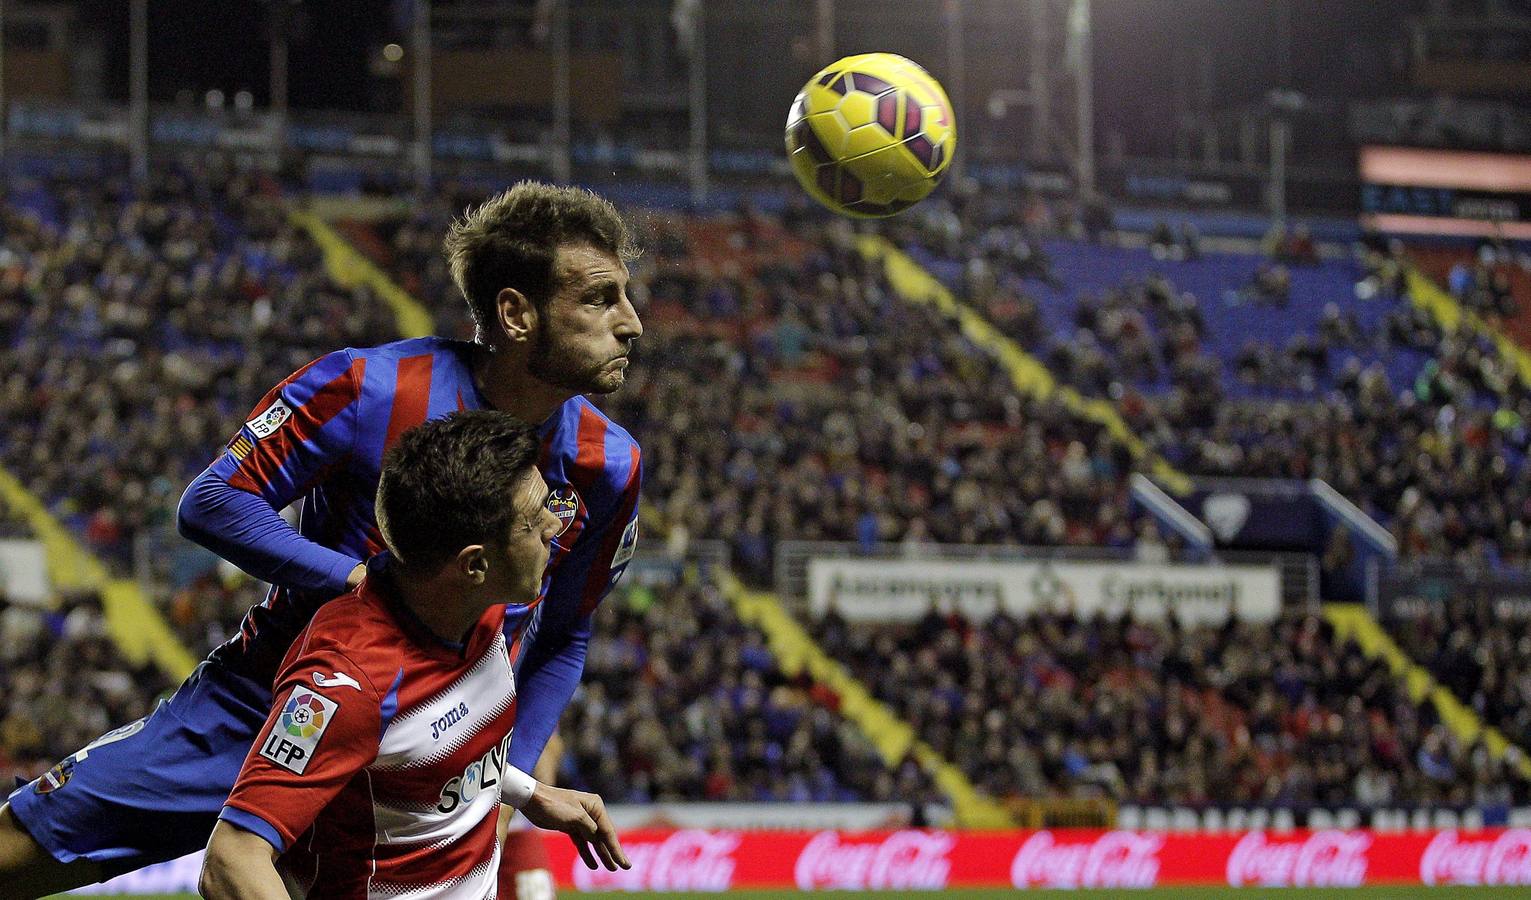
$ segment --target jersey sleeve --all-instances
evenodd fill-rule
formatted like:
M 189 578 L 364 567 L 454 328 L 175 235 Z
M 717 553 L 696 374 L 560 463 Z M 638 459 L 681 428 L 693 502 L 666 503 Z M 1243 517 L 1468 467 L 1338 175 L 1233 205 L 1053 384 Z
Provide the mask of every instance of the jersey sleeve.
M 600 487 L 589 500 L 589 519 L 568 556 L 552 573 L 547 590 L 547 601 L 552 608 L 572 609 L 581 617 L 589 616 L 615 585 L 634 555 L 638 536 L 638 514 L 642 475 L 641 454 L 635 443 L 619 459 L 610 461 L 602 473 Z
M 267 393 L 209 471 L 230 485 L 260 496 L 278 511 L 300 497 L 326 466 L 341 460 L 350 453 L 356 440 L 366 360 L 340 349 L 306 365 Z
M 620 578 L 636 549 L 642 461 L 637 445 L 632 443 L 629 453 L 604 469 L 599 489 L 587 498 L 589 518 L 573 547 L 551 574 L 535 635 L 518 666 L 518 717 L 509 752 L 511 765 L 531 772 L 580 680 L 591 630 L 591 614 Z
M 359 668 L 337 650 L 300 653 L 279 674 L 273 705 L 264 726 L 246 758 L 219 818 L 266 838 L 281 853 L 312 824 L 322 809 L 341 792 L 354 776 L 377 758 L 384 700 Z
M 351 452 L 360 415 L 365 358 L 354 358 L 349 351 L 338 351 L 316 360 L 292 375 L 265 396 L 222 454 L 188 486 L 179 506 L 177 521 L 180 534 L 210 549 L 261 580 L 291 588 L 337 592 L 345 590 L 347 577 L 358 561 L 300 535 L 278 513 L 321 477 L 329 465 L 341 461 Z

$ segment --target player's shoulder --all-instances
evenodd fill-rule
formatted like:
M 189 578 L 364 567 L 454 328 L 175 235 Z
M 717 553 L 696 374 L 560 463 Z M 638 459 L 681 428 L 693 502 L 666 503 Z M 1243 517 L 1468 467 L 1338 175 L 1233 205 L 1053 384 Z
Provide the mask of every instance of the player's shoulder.
M 379 693 L 384 691 L 397 666 L 398 634 L 392 620 L 376 599 L 363 592 L 353 591 L 329 601 L 320 607 L 298 638 L 292 659 L 294 663 L 302 659 L 329 656 L 343 658 Z
M 453 357 L 460 357 L 472 346 L 466 342 L 435 336 L 425 336 L 399 340 L 368 347 L 353 347 L 345 348 L 344 352 L 355 358 L 386 360 L 398 360 L 426 355 L 445 355 Z
M 580 472 L 589 480 L 605 482 L 619 491 L 625 487 L 640 463 L 641 451 L 637 440 L 624 428 L 582 395 L 565 402 L 558 414 L 560 420 L 553 436 L 553 449 L 566 457 L 566 466 Z

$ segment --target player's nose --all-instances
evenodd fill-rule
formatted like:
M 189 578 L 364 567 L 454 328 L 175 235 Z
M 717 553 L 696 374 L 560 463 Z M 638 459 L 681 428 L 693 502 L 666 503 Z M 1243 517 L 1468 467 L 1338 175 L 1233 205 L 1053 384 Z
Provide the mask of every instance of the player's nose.
M 619 309 L 619 315 L 614 325 L 613 332 L 618 339 L 624 342 L 630 342 L 642 336 L 643 330 L 641 320 L 630 300 L 624 291 Z

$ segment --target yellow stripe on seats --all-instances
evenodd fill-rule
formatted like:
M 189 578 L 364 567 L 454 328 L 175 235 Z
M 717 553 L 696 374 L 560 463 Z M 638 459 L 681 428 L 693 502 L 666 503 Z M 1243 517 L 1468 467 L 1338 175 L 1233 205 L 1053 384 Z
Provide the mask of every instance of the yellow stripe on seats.
M 733 575 L 725 573 L 721 577 L 725 593 L 742 622 L 760 628 L 783 671 L 792 677 L 805 672 L 814 680 L 835 691 L 841 700 L 840 713 L 864 733 L 888 767 L 894 768 L 910 753 L 931 776 L 938 787 L 951 799 L 958 828 L 996 829 L 1013 827 L 1015 823 L 1003 806 L 977 789 L 964 774 L 927 743 L 917 739 L 912 727 L 871 695 L 865 686 L 834 661 L 769 593 L 746 589 Z
M 1412 266 L 1406 273 L 1409 296 L 1414 305 L 1426 311 L 1444 331 L 1454 331 L 1464 323 L 1472 332 L 1491 340 L 1503 358 L 1513 363 L 1521 377 L 1531 384 L 1531 354 L 1507 335 L 1477 314 L 1461 306 L 1454 297 Z
M 339 284 L 345 287 L 365 285 L 386 303 L 393 312 L 398 332 L 402 339 L 430 336 L 435 331 L 433 318 L 427 309 L 340 235 L 334 228 L 314 214 L 301 210 L 289 210 L 289 220 L 309 234 L 321 251 L 326 271 Z
M 1153 477 L 1177 495 L 1191 491 L 1191 480 L 1143 442 L 1120 415 L 1113 404 L 1107 400 L 1086 397 L 1073 388 L 1060 384 L 1045 364 L 1028 353 L 970 306 L 962 302 L 931 273 L 880 235 L 863 234 L 857 237 L 857 248 L 865 259 L 883 264 L 886 275 L 896 294 L 909 302 L 934 306 L 943 313 L 956 319 L 963 334 L 998 360 L 1008 373 L 1016 389 L 1037 399 L 1057 401 L 1076 416 L 1102 426 L 1136 458 L 1146 463 Z
M 1419 704 L 1428 699 L 1435 707 L 1443 723 L 1463 747 L 1470 746 L 1481 738 L 1494 759 L 1503 759 L 1511 748 L 1515 748 L 1513 763 L 1522 777 L 1531 779 L 1531 758 L 1495 728 L 1484 723 L 1478 715 L 1445 687 L 1438 683 L 1428 671 L 1414 662 L 1403 652 L 1366 608 L 1358 604 L 1325 604 L 1323 613 L 1340 638 L 1354 638 L 1367 658 L 1380 658 L 1403 684 L 1410 699 Z
M 197 660 L 178 639 L 159 611 L 150 602 L 137 581 L 111 578 L 105 565 L 76 540 L 35 495 L 5 468 L 0 467 L 0 497 L 25 520 L 43 546 L 53 584 L 62 590 L 99 590 L 108 634 L 125 657 L 136 665 L 151 661 L 171 679 L 178 681 L 190 673 Z

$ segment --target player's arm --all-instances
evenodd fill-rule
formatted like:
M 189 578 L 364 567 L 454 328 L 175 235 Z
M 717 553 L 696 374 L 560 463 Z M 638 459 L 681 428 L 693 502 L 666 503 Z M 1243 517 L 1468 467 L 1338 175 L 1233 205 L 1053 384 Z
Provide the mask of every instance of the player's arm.
M 628 467 L 607 470 L 599 495 L 586 499 L 590 517 L 572 549 L 552 574 L 538 631 L 518 670 L 518 716 L 509 751 L 510 764 L 523 771 L 532 771 L 581 678 L 592 625 L 592 613 L 614 585 L 631 557 L 637 538 L 637 515 L 641 482 L 641 461 L 634 445 Z
M 361 670 L 341 653 L 329 647 L 304 653 L 283 667 L 266 724 L 252 746 L 219 817 L 221 823 L 254 836 L 270 846 L 272 860 L 286 850 L 360 771 L 376 759 L 385 699 Z M 229 872 L 250 872 L 250 862 L 246 852 Z M 232 851 L 251 846 L 247 840 L 225 845 Z
M 502 800 L 521 811 L 531 823 L 539 828 L 559 831 L 569 835 L 587 867 L 593 870 L 603 866 L 610 871 L 630 868 L 630 863 L 621 847 L 616 831 L 600 797 L 596 794 L 555 787 L 534 780 L 523 772 L 513 768 L 508 770 L 502 791 Z
M 355 442 L 365 361 L 344 350 L 325 355 L 297 372 L 267 394 L 223 453 L 188 486 L 177 511 L 180 534 L 206 547 L 257 578 L 288 588 L 342 592 L 360 580 L 360 562 L 301 536 L 278 512 L 303 494 L 328 467 L 349 455 Z
M 275 864 L 277 856 L 275 848 L 263 838 L 224 821 L 219 821 L 213 830 L 204 859 L 198 886 L 200 895 L 211 900 L 289 900 L 289 894 Z

